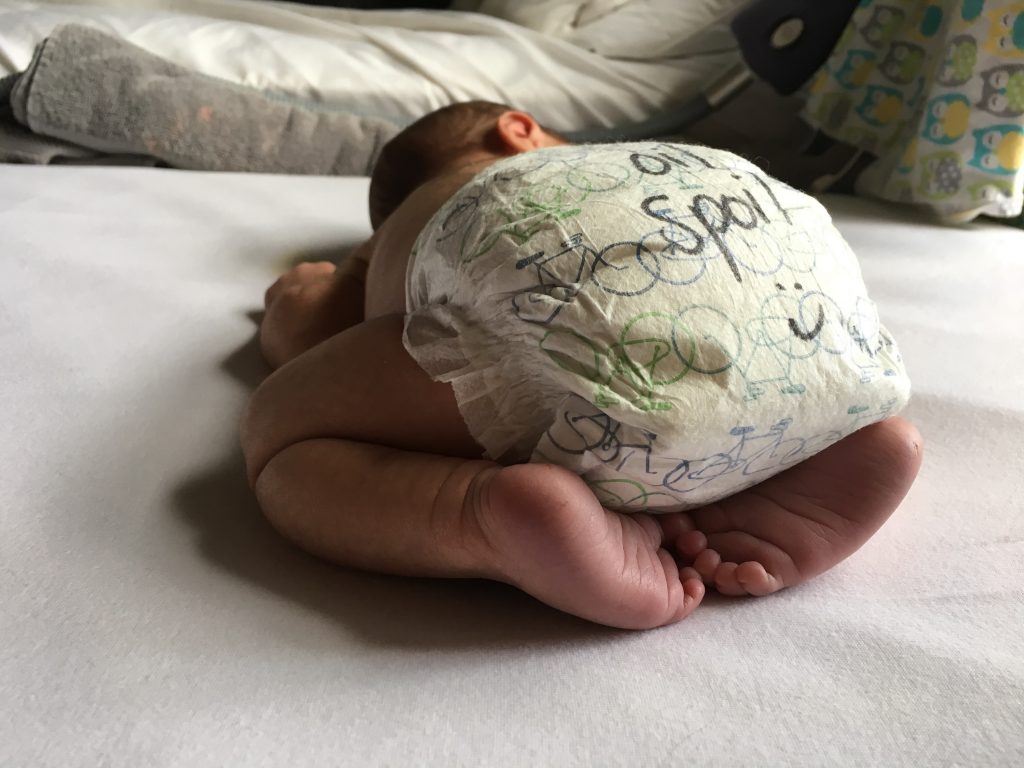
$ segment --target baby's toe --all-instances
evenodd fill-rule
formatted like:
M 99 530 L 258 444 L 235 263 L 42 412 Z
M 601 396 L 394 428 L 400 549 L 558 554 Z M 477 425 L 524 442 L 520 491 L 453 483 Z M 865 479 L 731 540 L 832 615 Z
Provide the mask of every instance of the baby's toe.
M 705 585 L 698 572 L 689 566 L 680 570 L 679 574 L 685 596 L 684 601 L 684 616 L 689 615 L 701 602 L 705 594 Z
M 685 535 L 695 530 L 695 525 L 691 516 L 685 513 L 679 512 L 677 513 L 665 513 L 656 515 L 657 521 L 664 533 L 664 537 L 666 541 L 675 542 Z
M 736 572 L 738 567 L 735 563 L 728 562 L 720 564 L 714 575 L 714 582 L 716 590 L 721 594 L 731 596 L 743 596 L 748 594 L 746 590 L 738 580 Z
M 674 538 L 675 545 L 678 553 L 687 558 L 693 559 L 708 548 L 708 541 L 706 536 L 702 532 L 695 530 L 690 530 Z
M 704 548 L 696 557 L 693 562 L 692 566 L 704 581 L 706 583 L 713 583 L 716 572 L 721 563 L 721 557 L 716 551 Z
M 677 622 L 688 616 L 701 602 L 705 593 L 705 587 L 698 574 L 691 568 L 678 568 L 672 554 L 661 548 L 657 553 L 666 577 L 666 584 L 668 591 L 668 600 L 659 602 L 669 607 L 665 616 L 649 616 L 647 622 L 651 627 Z
M 775 592 L 782 588 L 781 582 L 769 573 L 761 563 L 753 561 L 748 561 L 736 566 L 735 577 L 740 586 L 749 594 L 755 596 L 764 596 Z
M 703 583 L 702 577 L 696 569 L 691 566 L 687 566 L 679 569 L 680 580 L 684 582 L 684 583 L 691 580 L 698 580 Z

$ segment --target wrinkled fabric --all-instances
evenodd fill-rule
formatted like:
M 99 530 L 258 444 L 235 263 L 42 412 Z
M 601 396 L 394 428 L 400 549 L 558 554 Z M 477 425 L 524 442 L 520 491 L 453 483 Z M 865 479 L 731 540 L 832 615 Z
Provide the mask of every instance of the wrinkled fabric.
M 1024 201 L 1024 2 L 1017 0 L 864 0 L 828 61 L 812 83 L 803 116 L 830 135 L 878 156 L 859 178 L 857 191 L 883 199 L 926 204 L 948 219 L 961 221 L 983 214 L 999 217 L 1019 217 Z
M 625 4 L 619 13 L 601 17 L 561 39 L 485 14 L 429 11 L 361 11 L 266 1 L 230 0 L 95 0 L 71 4 L 20 0 L 0 2 L 0 75 L 26 68 L 37 45 L 61 24 L 78 22 L 119 37 L 173 63 L 210 76 L 292 99 L 406 123 L 453 102 L 482 99 L 512 104 L 557 130 L 612 127 L 643 120 L 695 94 L 705 82 L 740 59 L 726 20 L 740 0 L 708 0 L 693 4 L 667 0 Z
M 580 474 L 608 507 L 672 511 L 705 503 L 752 485 L 817 452 L 856 429 L 899 411 L 908 399 L 909 383 L 896 345 L 867 294 L 855 257 L 817 201 L 763 174 L 756 166 L 730 153 L 695 145 L 645 143 L 559 147 L 527 153 L 501 162 L 482 172 L 442 207 L 418 238 L 408 274 L 406 349 L 434 379 L 451 383 L 468 429 L 492 459 L 508 463 L 528 460 L 558 463 Z

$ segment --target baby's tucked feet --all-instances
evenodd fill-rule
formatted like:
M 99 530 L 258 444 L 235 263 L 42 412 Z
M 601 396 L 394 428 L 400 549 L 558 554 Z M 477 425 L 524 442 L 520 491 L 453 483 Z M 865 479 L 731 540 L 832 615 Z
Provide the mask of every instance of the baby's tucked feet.
M 723 594 L 762 596 L 805 581 L 833 567 L 857 550 L 881 527 L 905 496 L 918 472 L 922 456 L 922 439 L 915 427 L 902 418 L 893 418 L 861 429 L 804 462 L 741 493 L 690 512 L 693 527 L 673 540 L 679 553 L 710 584 Z
M 551 606 L 586 619 L 619 628 L 644 629 L 676 622 L 688 615 L 701 602 L 706 588 L 697 572 L 691 568 L 680 569 L 671 553 L 663 545 L 668 535 L 677 538 L 690 528 L 683 515 L 620 514 L 604 509 L 580 477 L 558 466 L 543 464 L 524 464 L 488 471 L 480 476 L 478 487 L 467 496 L 468 511 L 478 520 L 498 579 L 516 586 Z
M 482 471 L 466 498 L 465 513 L 478 523 L 494 578 L 510 583 L 554 607 L 596 622 L 622 628 L 649 628 L 676 622 L 690 614 L 702 600 L 706 582 L 727 595 L 765 595 L 800 583 L 836 565 L 863 545 L 894 511 L 910 487 L 921 463 L 921 438 L 915 427 L 898 417 L 862 429 L 801 464 L 739 494 L 687 513 L 652 515 L 615 513 L 603 508 L 581 478 L 557 466 L 537 463 Z M 670 550 L 691 565 L 680 566 Z

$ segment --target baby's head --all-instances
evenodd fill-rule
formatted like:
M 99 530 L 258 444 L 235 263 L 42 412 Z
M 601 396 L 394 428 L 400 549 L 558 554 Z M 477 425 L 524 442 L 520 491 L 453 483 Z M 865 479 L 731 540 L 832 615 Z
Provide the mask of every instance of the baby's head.
M 369 200 L 371 224 L 376 229 L 420 185 L 444 172 L 469 163 L 492 161 L 537 148 L 565 144 L 566 140 L 556 133 L 541 126 L 529 114 L 515 110 L 510 106 L 484 101 L 472 101 L 450 105 L 431 113 L 407 127 L 384 146 L 373 170 L 370 187 Z

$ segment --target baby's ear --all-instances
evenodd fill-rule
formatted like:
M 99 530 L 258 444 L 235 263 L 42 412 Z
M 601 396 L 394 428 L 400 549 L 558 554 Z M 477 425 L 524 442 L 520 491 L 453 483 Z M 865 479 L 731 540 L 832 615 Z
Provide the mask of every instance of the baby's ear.
M 501 114 L 497 119 L 496 130 L 504 151 L 509 154 L 516 154 L 551 145 L 551 138 L 530 114 L 518 111 L 508 111 Z

